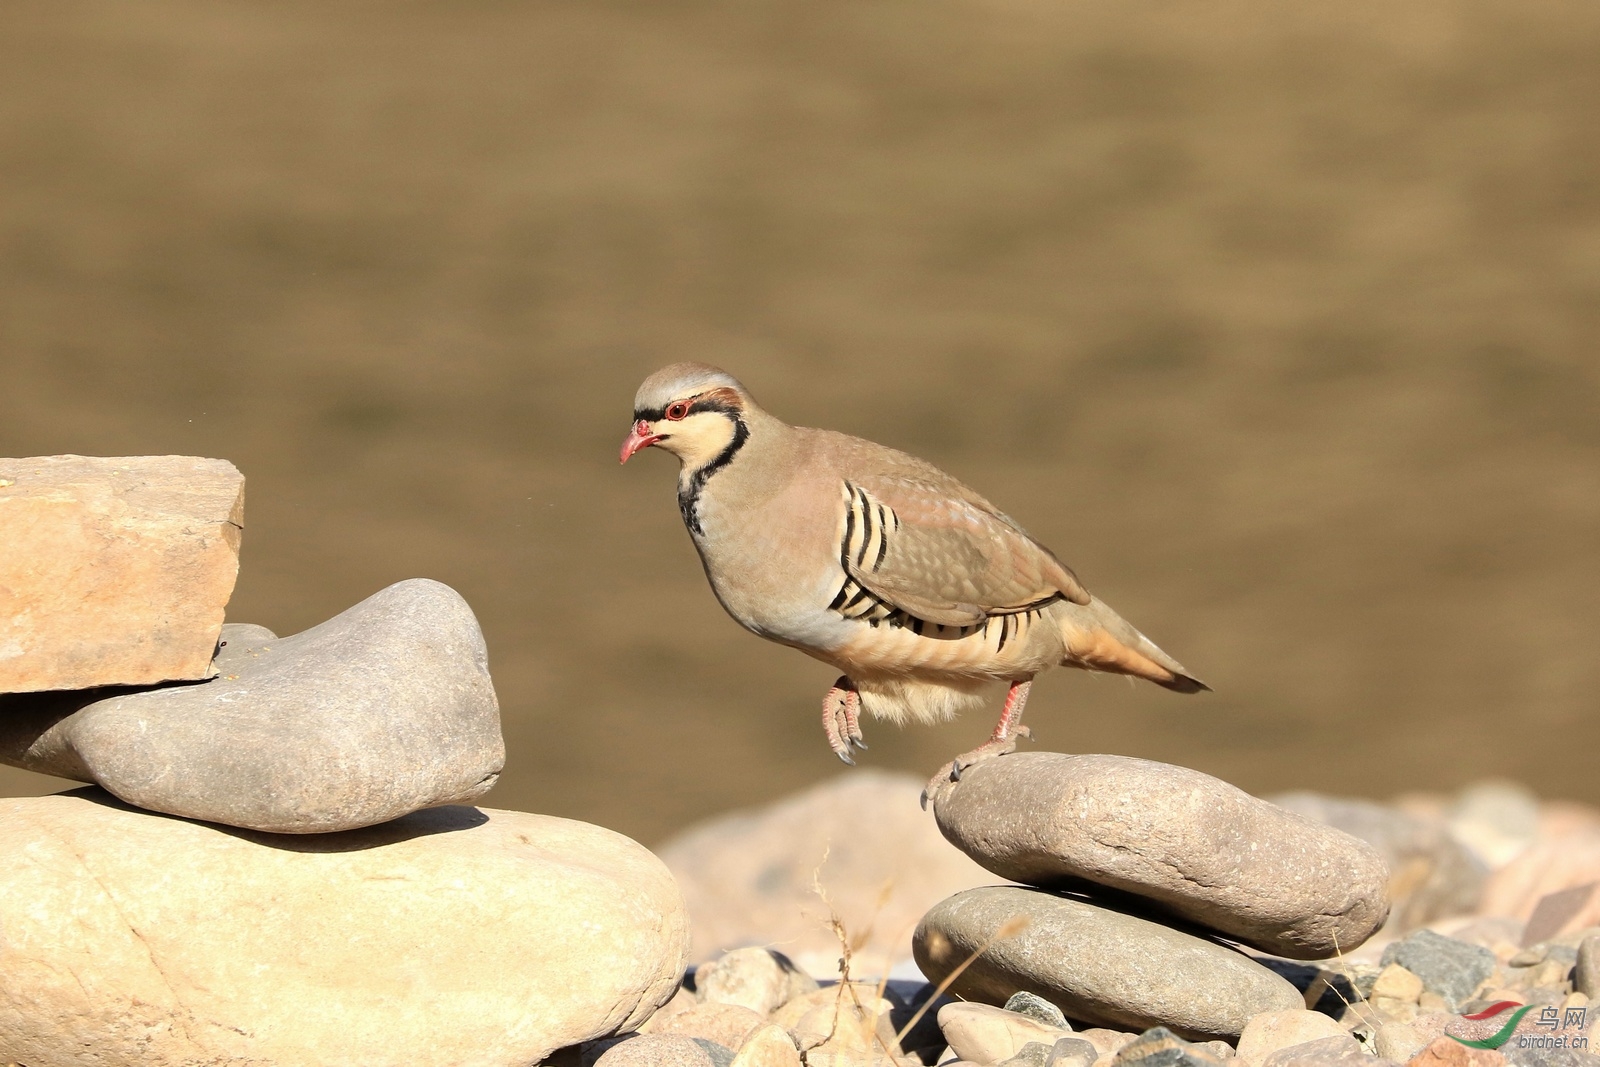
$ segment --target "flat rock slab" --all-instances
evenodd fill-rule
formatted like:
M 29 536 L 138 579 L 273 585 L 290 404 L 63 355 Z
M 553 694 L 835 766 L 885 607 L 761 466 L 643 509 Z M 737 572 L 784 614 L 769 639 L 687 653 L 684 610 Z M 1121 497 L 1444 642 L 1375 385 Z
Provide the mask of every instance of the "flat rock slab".
M 984 867 L 1005 878 L 1040 887 L 1069 887 L 1087 882 L 1139 895 L 1179 916 L 1276 955 L 1297 959 L 1322 959 L 1356 947 L 1380 927 L 1388 913 L 1388 870 L 1376 850 L 1350 834 L 1286 811 L 1206 774 L 1180 767 L 1122 756 L 1026 753 L 980 762 L 933 797 L 937 821 L 946 838 Z
M 960 892 L 935 906 L 917 927 L 913 943 L 917 964 L 931 981 L 940 982 L 965 960 L 987 946 L 949 988 L 951 993 L 964 999 L 1002 1005 L 1017 991 L 1031 992 L 1059 1006 L 1069 1017 L 1096 1025 L 1138 1030 L 1160 1025 L 1189 1038 L 1236 1037 L 1255 1014 L 1303 1006 L 1300 994 L 1289 982 L 1235 950 L 1123 911 L 1050 891 L 1014 886 L 993 886 Z M 1011 936 L 990 942 L 1000 930 L 1025 918 L 1026 926 Z
M 437 582 L 418 578 L 392 585 L 329 621 L 289 638 L 274 638 L 262 627 L 228 628 L 227 643 L 217 658 L 221 674 L 208 682 L 128 693 L 24 694 L 0 697 L 0 763 L 101 785 L 121 799 L 147 809 L 249 829 L 283 833 L 332 832 L 377 824 L 428 806 L 469 801 L 488 791 L 504 765 L 504 744 L 481 631 L 469 607 L 455 591 Z
M 207 678 L 226 606 L 237 577 L 243 506 L 244 476 L 227 461 L 179 456 L 102 458 L 71 456 L 0 459 L 0 658 L 0 694 Z
M 71 1067 L 268 1064 L 278 1067 L 409 1067 L 419 1063 L 513 1065 L 537 1064 L 554 1049 L 634 1028 L 673 995 L 687 956 L 687 912 L 669 871 L 643 847 L 604 828 L 547 816 L 465 807 L 435 808 L 374 828 L 302 839 L 241 832 L 129 809 L 95 788 L 51 797 L 0 800 L 0 1061 Z

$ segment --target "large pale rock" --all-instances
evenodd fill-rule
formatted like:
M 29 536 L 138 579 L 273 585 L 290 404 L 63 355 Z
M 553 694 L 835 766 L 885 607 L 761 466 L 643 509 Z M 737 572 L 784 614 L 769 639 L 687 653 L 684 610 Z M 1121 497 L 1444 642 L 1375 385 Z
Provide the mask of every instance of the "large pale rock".
M 0 802 L 0 1061 L 65 1067 L 142 1067 L 271 1064 L 277 1067 L 406 1067 L 421 1062 L 490 1066 L 538 1064 L 551 1050 L 634 1028 L 672 995 L 685 960 L 689 932 L 681 897 L 666 867 L 636 843 L 603 828 L 547 816 L 461 807 L 433 809 L 365 830 L 297 839 L 230 830 L 128 809 L 98 789 Z
M 1357 946 L 1381 926 L 1388 912 L 1387 869 L 1375 849 L 1351 835 L 1291 813 L 1198 771 L 1129 757 L 1040 753 L 1017 754 L 976 764 L 958 782 L 942 784 L 933 799 L 938 825 L 948 839 L 986 868 L 1006 878 L 1040 887 L 1073 886 L 1085 880 L 1154 900 L 1174 914 L 1278 955 L 1298 959 L 1322 959 Z
M 708 959 L 723 949 L 752 945 L 777 945 L 804 970 L 820 977 L 836 976 L 840 946 L 829 926 L 830 906 L 852 937 L 866 937 L 855 949 L 854 974 L 884 974 L 892 964 L 910 957 L 909 932 L 927 908 L 960 889 L 990 883 L 993 877 L 948 845 L 918 803 L 923 782 L 908 775 L 856 770 L 766 807 L 717 817 L 690 829 L 657 849 L 684 888 L 694 927 L 693 959 Z
M 504 764 L 504 744 L 482 636 L 471 610 L 456 592 L 437 582 L 417 578 L 391 586 L 325 623 L 288 638 L 273 638 L 259 627 L 228 631 L 216 678 L 204 683 L 123 694 L 23 694 L 0 698 L 0 760 L 26 769 L 99 784 L 124 800 L 147 809 L 250 829 L 284 833 L 328 832 L 373 825 L 431 805 L 471 801 L 490 789 Z
M 924 917 L 914 936 L 917 963 L 929 979 L 939 983 L 963 962 L 984 949 L 950 987 L 952 993 L 965 999 L 999 1004 L 1020 990 L 1037 994 L 1062 1008 L 1069 1017 L 1094 1024 L 1140 1030 L 1159 1024 L 1187 1037 L 1234 1037 L 1260 1012 L 1304 1006 L 1300 993 L 1286 980 L 1235 950 L 1107 906 L 1035 889 L 1003 885 L 966 891 L 941 902 Z M 1007 926 L 1018 933 L 992 941 Z
M 0 460 L 0 658 L 0 693 L 147 684 L 168 680 L 205 678 L 237 575 L 243 504 L 243 476 L 224 460 L 177 456 L 98 458 L 70 455 Z

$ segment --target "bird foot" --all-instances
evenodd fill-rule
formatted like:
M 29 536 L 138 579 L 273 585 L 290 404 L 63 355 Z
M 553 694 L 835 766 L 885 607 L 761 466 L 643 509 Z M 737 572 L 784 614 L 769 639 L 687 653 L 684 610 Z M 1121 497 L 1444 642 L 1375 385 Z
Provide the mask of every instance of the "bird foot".
M 830 748 L 841 761 L 848 765 L 855 765 L 850 751 L 852 746 L 863 751 L 867 750 L 859 723 L 860 707 L 860 694 L 847 677 L 841 677 L 828 692 L 824 699 L 822 716 L 823 726 Z
M 966 753 L 960 755 L 944 766 L 929 780 L 922 793 L 921 806 L 925 811 L 930 801 L 946 783 L 959 782 L 965 770 L 978 763 L 1014 752 L 1020 739 L 1033 737 L 1028 726 L 1017 725 L 1007 738 L 995 738 Z

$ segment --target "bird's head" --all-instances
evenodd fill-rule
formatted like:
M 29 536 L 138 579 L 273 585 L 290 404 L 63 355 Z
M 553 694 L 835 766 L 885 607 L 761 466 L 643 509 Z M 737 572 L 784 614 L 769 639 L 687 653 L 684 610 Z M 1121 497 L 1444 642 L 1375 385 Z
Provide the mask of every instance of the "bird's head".
M 734 377 L 712 366 L 696 363 L 676 363 L 657 372 L 643 382 L 635 397 L 632 428 L 622 443 L 619 460 L 624 464 L 634 453 L 656 445 L 677 456 L 687 472 L 701 469 L 737 447 L 749 433 L 744 415 L 756 406 L 744 387 Z

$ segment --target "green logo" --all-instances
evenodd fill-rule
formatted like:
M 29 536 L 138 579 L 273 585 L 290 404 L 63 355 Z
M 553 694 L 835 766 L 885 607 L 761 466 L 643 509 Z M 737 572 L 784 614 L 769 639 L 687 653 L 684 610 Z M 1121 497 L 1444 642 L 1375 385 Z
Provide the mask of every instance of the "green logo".
M 1467 1039 L 1451 1034 L 1452 1039 L 1465 1046 L 1478 1049 L 1494 1050 L 1499 1048 L 1507 1042 L 1521 1019 L 1532 1009 L 1533 1005 L 1520 1005 L 1512 1001 L 1500 1001 L 1477 1013 L 1462 1017 L 1474 1021 L 1488 1019 L 1509 1009 L 1516 1009 L 1502 1027 L 1495 1033 L 1489 1037 L 1481 1039 Z

